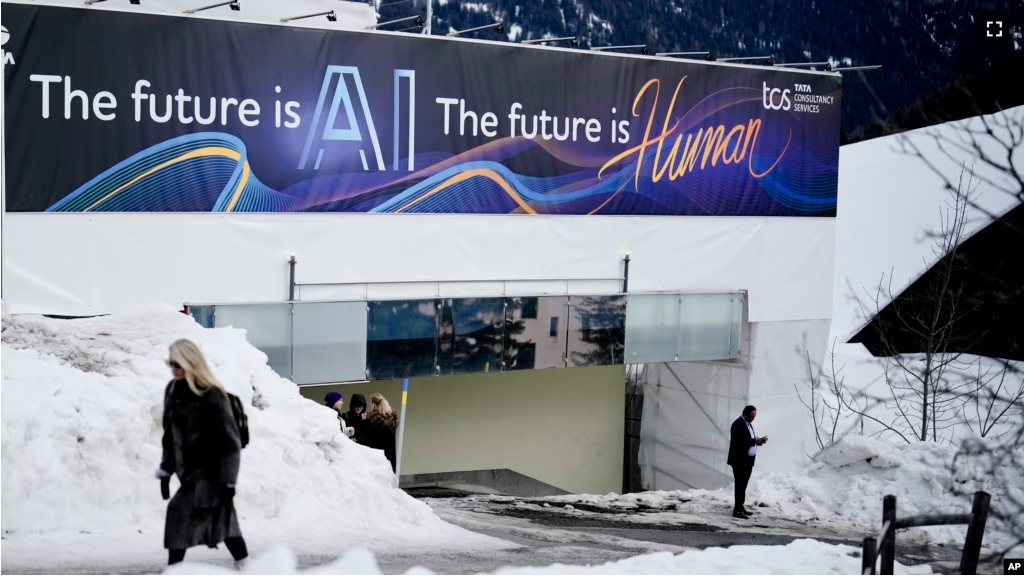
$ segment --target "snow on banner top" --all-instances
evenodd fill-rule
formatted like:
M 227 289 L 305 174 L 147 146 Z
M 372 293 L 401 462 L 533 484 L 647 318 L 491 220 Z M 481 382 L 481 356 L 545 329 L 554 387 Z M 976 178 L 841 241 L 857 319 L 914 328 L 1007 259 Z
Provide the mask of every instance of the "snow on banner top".
M 11 143 L 6 203 L 10 211 L 280 212 L 299 211 L 776 216 L 834 216 L 836 208 L 840 83 L 839 75 L 412 36 L 362 33 L 13 3 L 4 12 L 13 64 L 6 67 L 7 135 Z

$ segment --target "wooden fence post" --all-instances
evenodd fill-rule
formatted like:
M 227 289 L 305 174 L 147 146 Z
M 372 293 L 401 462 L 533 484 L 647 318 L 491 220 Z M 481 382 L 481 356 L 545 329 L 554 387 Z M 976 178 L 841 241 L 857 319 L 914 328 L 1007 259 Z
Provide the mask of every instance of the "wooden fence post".
M 895 545 L 896 507 L 896 497 L 893 495 L 885 495 L 883 501 L 883 525 L 888 527 L 880 544 L 880 568 L 879 573 L 883 575 L 892 575 L 894 571 Z
M 974 575 L 977 571 L 982 541 L 990 507 L 991 496 L 985 492 L 980 491 L 975 494 L 972 509 L 972 519 L 969 525 L 967 533 L 960 566 L 960 574 Z
M 863 539 L 862 562 L 862 575 L 875 575 L 875 570 L 877 547 L 877 543 L 876 539 L 871 537 Z

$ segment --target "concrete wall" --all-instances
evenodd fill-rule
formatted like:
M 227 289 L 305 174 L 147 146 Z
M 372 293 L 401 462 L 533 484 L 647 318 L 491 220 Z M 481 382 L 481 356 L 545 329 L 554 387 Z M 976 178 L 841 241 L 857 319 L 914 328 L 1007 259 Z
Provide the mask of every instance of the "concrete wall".
M 573 493 L 604 493 L 621 490 L 623 444 L 625 373 L 623 365 L 419 378 L 410 382 L 402 471 L 403 475 L 507 468 Z M 383 393 L 398 411 L 401 397 L 401 381 L 392 380 L 348 385 L 303 387 L 302 395 L 320 402 L 327 391 L 335 388 L 345 393 L 347 403 L 353 393 Z

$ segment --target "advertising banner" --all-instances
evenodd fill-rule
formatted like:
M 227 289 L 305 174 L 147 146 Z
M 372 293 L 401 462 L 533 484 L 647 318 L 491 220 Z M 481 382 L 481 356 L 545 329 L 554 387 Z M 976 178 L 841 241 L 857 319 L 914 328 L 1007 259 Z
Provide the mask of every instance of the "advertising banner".
M 840 99 L 840 75 L 393 33 L 341 31 L 96 9 L 4 3 L 3 27 L 7 211 L 14 212 L 328 212 L 606 215 L 835 216 L 837 196 Z

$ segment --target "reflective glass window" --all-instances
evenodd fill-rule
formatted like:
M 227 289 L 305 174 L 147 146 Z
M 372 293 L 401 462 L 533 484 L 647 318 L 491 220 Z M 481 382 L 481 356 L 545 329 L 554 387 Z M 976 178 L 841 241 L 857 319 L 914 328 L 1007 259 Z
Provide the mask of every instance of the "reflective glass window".
M 503 339 L 505 324 L 504 298 L 456 298 L 443 300 L 441 312 L 438 354 L 440 374 L 453 374 L 498 371 L 502 370 L 503 348 Z
M 624 294 L 610 296 L 571 296 L 569 304 L 568 357 L 570 366 L 609 365 L 624 364 L 626 300 Z
M 369 303 L 367 317 L 367 367 L 368 379 L 383 379 L 422 376 L 434 374 L 437 342 L 437 300 L 404 300 L 400 301 L 374 301 Z
M 567 312 L 567 297 L 511 297 L 506 299 L 505 343 L 504 348 L 505 370 L 517 370 L 564 367 L 566 350 L 565 320 Z

